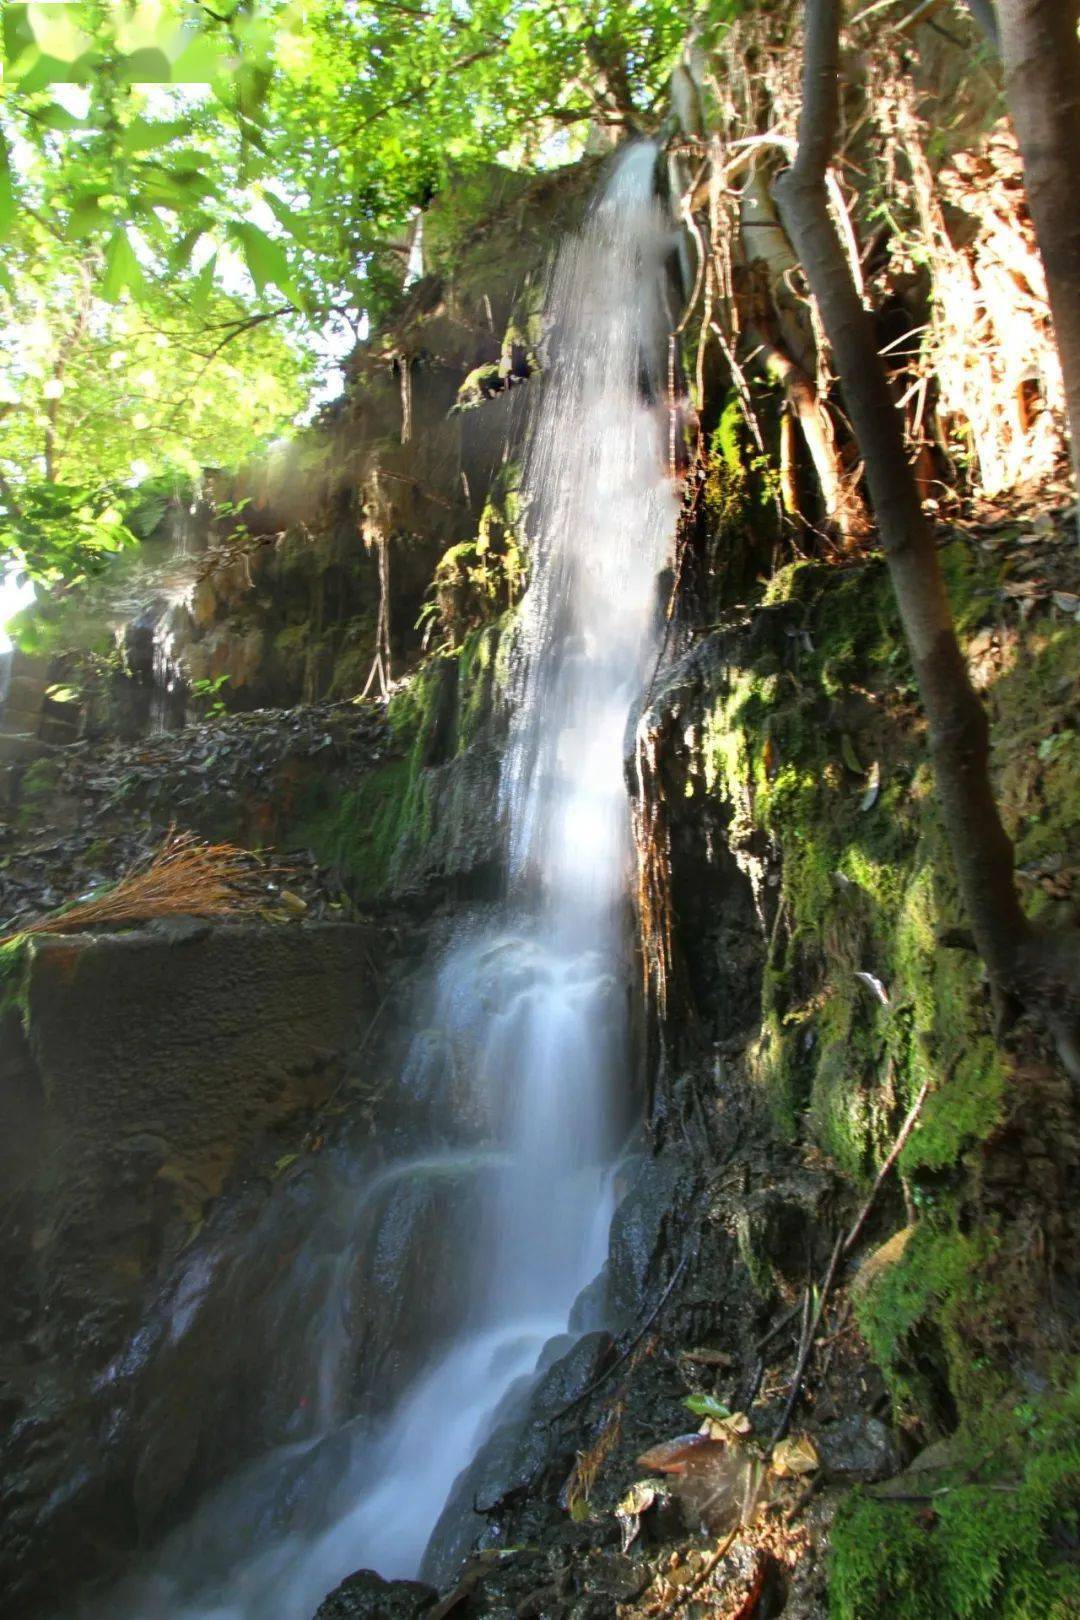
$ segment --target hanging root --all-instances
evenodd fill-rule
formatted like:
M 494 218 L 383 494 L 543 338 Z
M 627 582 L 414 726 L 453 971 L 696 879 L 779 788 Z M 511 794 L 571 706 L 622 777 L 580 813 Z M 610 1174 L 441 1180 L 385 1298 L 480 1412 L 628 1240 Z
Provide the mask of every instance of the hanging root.
M 231 844 L 208 844 L 189 834 L 170 831 L 160 849 L 145 862 L 132 868 L 109 891 L 49 913 L 0 940 L 1 945 L 28 934 L 63 933 L 128 926 L 166 917 L 185 916 L 216 918 L 256 910 L 265 900 L 266 867 L 254 867 L 251 854 Z

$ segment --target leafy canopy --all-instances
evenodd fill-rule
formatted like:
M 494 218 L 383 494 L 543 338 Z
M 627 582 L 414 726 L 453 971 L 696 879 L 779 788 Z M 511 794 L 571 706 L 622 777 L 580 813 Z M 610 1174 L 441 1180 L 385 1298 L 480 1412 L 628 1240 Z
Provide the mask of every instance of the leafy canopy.
M 45 4 L 6 0 L 2 13 L 3 80 L 0 94 L 0 534 L 24 570 L 42 579 L 78 576 L 125 536 L 116 523 L 115 488 L 150 475 L 235 462 L 278 433 L 303 408 L 328 343 L 340 352 L 390 316 L 402 293 L 416 213 L 455 176 L 492 161 L 538 167 L 575 157 L 591 124 L 648 125 L 695 8 L 692 0 L 317 0 L 79 0 Z

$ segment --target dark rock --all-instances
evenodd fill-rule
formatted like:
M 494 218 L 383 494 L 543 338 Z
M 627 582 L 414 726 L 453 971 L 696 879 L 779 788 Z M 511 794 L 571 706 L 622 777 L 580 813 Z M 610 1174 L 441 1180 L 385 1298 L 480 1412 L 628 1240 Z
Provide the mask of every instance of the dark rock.
M 609 1266 L 606 1262 L 597 1276 L 581 1290 L 571 1309 L 568 1326 L 572 1333 L 585 1333 L 602 1327 L 607 1317 L 610 1287 Z
M 665 1230 L 693 1180 L 687 1162 L 677 1151 L 669 1150 L 655 1157 L 643 1158 L 613 1219 L 610 1243 L 609 1306 L 617 1323 L 635 1324 L 642 1316 L 662 1256 L 676 1264 L 678 1255 L 665 1249 Z
M 825 1185 L 821 1178 L 806 1174 L 753 1192 L 746 1197 L 739 1219 L 740 1247 L 761 1292 L 768 1292 L 770 1282 L 776 1278 L 793 1287 L 802 1286 L 809 1265 L 814 1259 L 815 1227 L 815 1207 Z
M 234 1323 L 253 1323 L 260 1300 L 273 1300 L 279 1254 L 296 1251 L 297 1237 L 287 1228 L 230 1276 L 217 1255 L 183 1248 L 212 1202 L 258 1153 L 281 1154 L 270 1133 L 299 1131 L 337 1083 L 337 1069 L 312 1062 L 329 1043 L 344 1045 L 378 1002 L 370 929 L 352 925 L 200 927 L 180 944 L 161 930 L 81 937 L 41 936 L 28 946 L 18 1003 L 10 1005 L 0 1036 L 0 1259 L 6 1279 L 5 1330 L 49 1365 L 49 1376 L 20 1382 L 0 1442 L 0 1471 L 19 1510 L 0 1515 L 0 1608 L 14 1614 L 13 1595 L 42 1574 L 70 1583 L 143 1533 L 153 1533 L 170 1504 L 210 1470 L 220 1476 L 258 1425 L 261 1403 L 294 1409 L 302 1394 L 286 1366 L 279 1380 L 251 1379 L 250 1348 Z M 154 1315 L 159 1266 L 174 1261 L 171 1289 Z
M 420 1573 L 441 1586 L 450 1584 L 487 1524 L 487 1516 L 508 1500 L 520 1498 L 533 1487 L 539 1476 L 573 1448 L 560 1441 L 555 1421 L 567 1406 L 591 1386 L 612 1355 L 612 1338 L 604 1331 L 586 1334 L 553 1364 L 531 1388 L 518 1386 L 511 1390 L 497 1413 L 493 1432 L 456 1483 L 431 1538 Z
M 350 1576 L 326 1598 L 317 1611 L 315 1620 L 415 1620 L 435 1604 L 439 1594 L 432 1588 L 413 1581 L 386 1581 L 373 1571 L 363 1570 Z
M 879 1419 L 862 1414 L 855 1414 L 823 1428 L 813 1436 L 823 1468 L 829 1475 L 847 1480 L 866 1482 L 883 1479 L 897 1472 L 902 1462 L 894 1440 L 887 1426 Z

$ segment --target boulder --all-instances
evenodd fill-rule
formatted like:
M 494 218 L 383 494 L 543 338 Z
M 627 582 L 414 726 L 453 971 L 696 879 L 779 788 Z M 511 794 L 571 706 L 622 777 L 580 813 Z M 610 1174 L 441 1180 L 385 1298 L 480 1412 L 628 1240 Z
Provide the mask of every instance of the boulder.
M 362 1570 L 350 1576 L 326 1598 L 317 1611 L 315 1620 L 415 1620 L 433 1607 L 439 1596 L 433 1588 L 411 1581 L 386 1581 L 372 1570 Z

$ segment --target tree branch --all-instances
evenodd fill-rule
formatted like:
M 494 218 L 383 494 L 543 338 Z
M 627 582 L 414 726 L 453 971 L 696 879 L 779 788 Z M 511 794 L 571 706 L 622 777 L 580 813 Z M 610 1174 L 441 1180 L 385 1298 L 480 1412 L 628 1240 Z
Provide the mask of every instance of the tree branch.
M 1080 978 L 1080 935 L 1039 935 L 1027 922 L 1014 883 L 1012 846 L 1001 821 L 989 778 L 989 723 L 970 682 L 956 634 L 936 548 L 904 450 L 901 418 L 891 395 L 870 316 L 862 305 L 829 213 L 825 180 L 838 126 L 839 0 L 807 0 L 802 109 L 796 158 L 773 188 L 781 217 L 803 265 L 832 350 L 846 406 L 863 458 L 878 528 L 929 727 L 930 750 L 943 817 L 964 904 L 978 948 L 997 990 L 1048 1010 L 1075 1009 Z

